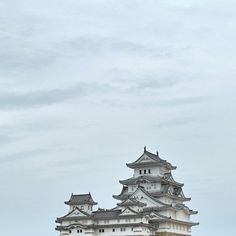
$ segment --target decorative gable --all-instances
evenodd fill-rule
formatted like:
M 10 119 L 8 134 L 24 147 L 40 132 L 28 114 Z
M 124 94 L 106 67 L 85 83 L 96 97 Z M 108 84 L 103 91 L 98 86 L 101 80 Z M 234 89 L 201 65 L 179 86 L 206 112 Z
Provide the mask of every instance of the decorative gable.
M 164 217 L 161 217 L 153 212 L 151 212 L 149 216 L 151 219 L 162 219 Z
M 71 211 L 68 215 L 65 216 L 67 217 L 87 217 L 88 215 L 84 212 L 77 208 L 75 208 L 75 209 Z
M 135 162 L 138 163 L 152 162 L 156 162 L 151 158 L 145 153 Z
M 160 207 L 165 205 L 165 204 L 161 202 L 157 199 L 155 199 L 147 193 L 143 189 L 139 188 L 130 196 L 133 198 L 134 198 L 139 201 L 146 204 L 147 207 Z
M 137 215 L 137 212 L 136 212 L 130 208 L 128 207 L 126 208 L 125 208 L 121 214 L 120 215 L 120 216 L 125 215 Z

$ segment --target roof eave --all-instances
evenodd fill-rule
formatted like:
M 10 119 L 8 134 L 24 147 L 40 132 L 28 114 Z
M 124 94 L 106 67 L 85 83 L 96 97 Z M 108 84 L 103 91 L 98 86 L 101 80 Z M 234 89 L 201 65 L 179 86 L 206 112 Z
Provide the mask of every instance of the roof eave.
M 123 198 L 121 196 L 117 195 L 112 195 L 113 198 L 118 200 L 122 200 Z
M 99 203 L 95 202 L 91 202 L 77 203 L 73 203 L 69 201 L 68 201 L 63 202 L 67 205 L 71 206 L 82 205 L 86 204 L 91 205 L 96 205 Z
M 198 214 L 198 211 L 190 211 L 190 213 L 191 215 Z
M 57 218 L 55 221 L 55 223 L 61 223 L 62 221 L 62 219 L 61 218 Z
M 126 163 L 126 166 L 132 169 L 134 168 L 133 165 L 133 163 Z
M 132 162 L 134 163 L 126 163 L 126 166 L 132 169 L 139 168 L 143 166 L 143 167 L 154 166 L 163 166 L 170 170 L 174 170 L 178 168 L 175 166 L 173 166 L 170 164 L 165 163 L 161 162 L 152 162 L 138 163 Z

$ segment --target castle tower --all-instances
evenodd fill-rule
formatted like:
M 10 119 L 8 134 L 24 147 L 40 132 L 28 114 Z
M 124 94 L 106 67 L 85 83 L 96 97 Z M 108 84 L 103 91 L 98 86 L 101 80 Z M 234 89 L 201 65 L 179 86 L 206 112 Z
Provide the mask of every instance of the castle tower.
M 90 193 L 86 194 L 84 194 L 74 195 L 72 194 L 69 200 L 64 203 L 70 206 L 69 212 L 77 208 L 87 213 L 91 214 L 93 210 L 93 206 L 98 204 L 96 202 L 95 203 Z
M 158 152 L 155 154 L 148 152 L 144 146 L 144 153 L 135 161 L 126 165 L 133 170 L 133 177 L 125 180 L 121 180 L 120 182 L 123 186 L 121 193 L 118 195 L 113 195 L 114 198 L 121 201 L 121 202 L 117 204 L 117 209 L 123 209 L 128 207 L 138 212 L 149 213 L 149 224 L 154 224 L 159 230 L 154 230 L 156 235 L 164 236 L 165 235 L 171 236 L 182 235 L 190 235 L 192 226 L 198 225 L 198 223 L 190 222 L 190 216 L 198 212 L 191 210 L 183 203 L 191 200 L 191 198 L 185 197 L 182 187 L 185 185 L 175 181 L 172 175 L 171 171 L 177 168 L 165 160 L 161 159 Z

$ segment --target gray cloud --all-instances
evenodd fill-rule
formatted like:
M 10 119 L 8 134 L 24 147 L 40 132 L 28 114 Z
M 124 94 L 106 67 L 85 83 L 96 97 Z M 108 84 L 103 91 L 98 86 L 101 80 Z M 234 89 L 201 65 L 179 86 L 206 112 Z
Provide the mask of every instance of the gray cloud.
M 41 17 L 19 17 L 15 16 L 11 18 L 2 17 L 0 25 L 0 39 L 1 43 L 0 54 L 0 58 L 2 58 L 0 65 L 1 72 L 12 73 L 21 73 L 25 71 L 32 71 L 36 69 L 41 69 L 46 66 L 48 66 L 54 62 L 57 56 L 56 52 L 50 49 L 50 44 L 46 44 L 42 41 L 39 40 L 39 35 L 35 35 L 35 32 L 39 31 L 48 24 Z
M 133 108 L 143 108 L 148 109 L 157 107 L 166 108 L 174 108 L 183 106 L 196 105 L 206 103 L 211 100 L 210 99 L 209 97 L 199 97 L 188 96 L 184 97 L 179 97 L 171 99 L 163 97 L 161 97 L 157 100 L 151 99 L 145 99 L 137 101 L 134 104 L 133 101 L 127 101 L 124 99 L 117 98 L 112 100 L 108 99 L 103 99 L 104 104 L 119 108 L 126 108 L 124 107 Z M 145 94 L 145 90 L 143 90 L 143 94 Z
M 189 123 L 191 124 L 193 122 L 199 121 L 199 118 L 195 117 L 178 117 L 180 118 L 171 119 L 167 121 L 162 122 L 155 124 L 151 125 L 151 127 L 164 128 L 169 128 L 179 126 L 188 125 Z
M 81 86 L 74 86 L 76 87 L 71 87 L 63 89 L 42 90 L 22 92 L 9 92 L 11 91 L 5 92 L 1 92 L 0 97 L 0 109 L 4 110 L 7 109 L 23 109 L 35 107 L 46 106 L 63 102 L 76 96 L 80 96 L 83 94 L 84 90 Z
M 5 155 L 0 158 L 0 163 L 3 164 L 7 164 L 25 161 L 30 161 L 39 157 L 41 157 L 45 155 L 46 154 L 50 153 L 52 150 L 49 148 L 38 148 L 40 149 L 30 150 L 26 150 L 18 152 L 16 152 L 12 154 Z
M 0 134 L 0 144 L 1 146 L 7 144 L 11 143 L 11 141 L 12 143 L 14 139 L 12 138 L 10 134 L 6 135 L 4 134 Z
M 169 99 L 163 99 L 156 101 L 149 101 L 144 103 L 143 105 L 146 107 L 153 107 L 157 106 L 172 107 L 188 105 L 199 104 L 210 100 L 210 98 L 208 97 L 193 97 L 187 96 L 189 97 L 180 97 Z
M 70 169 L 74 169 L 79 167 L 88 168 L 91 163 L 92 159 L 90 158 L 82 159 L 80 158 L 74 159 L 69 158 L 65 160 L 58 160 L 50 162 L 48 165 L 49 166 L 54 169 L 61 168 L 68 170 Z
M 165 78 L 157 79 L 153 78 L 143 79 L 137 82 L 129 83 L 124 88 L 120 82 L 113 85 L 110 83 L 98 83 L 94 82 L 84 83 L 78 83 L 71 87 L 65 88 L 46 90 L 27 91 L 22 92 L 16 91 L 5 91 L 1 92 L 0 97 L 0 109 L 4 110 L 15 109 L 20 109 L 35 108 L 43 106 L 48 106 L 65 102 L 71 99 L 84 96 L 92 96 L 95 94 L 108 94 L 115 93 L 119 94 L 128 95 L 131 93 L 139 93 L 140 91 L 151 90 L 156 91 L 169 88 L 180 83 L 178 80 L 171 78 Z M 209 99 L 205 97 L 182 97 L 184 98 L 167 99 L 161 98 L 157 101 L 145 101 L 146 99 L 142 102 L 143 106 L 153 107 L 154 106 L 172 106 L 185 105 L 203 102 Z M 129 105 L 127 102 L 122 105 Z
M 78 55 L 83 56 L 96 54 L 95 55 L 110 53 L 114 54 L 127 53 L 130 55 L 134 54 L 135 55 L 153 57 L 167 57 L 172 56 L 170 48 L 161 48 L 149 47 L 146 45 L 140 43 L 136 43 L 131 41 L 125 41 L 121 39 L 106 37 L 102 37 L 96 36 L 98 37 L 94 37 L 82 38 L 84 37 L 74 39 L 69 41 L 66 41 L 60 44 L 56 47 L 61 49 L 60 51 L 64 53 L 64 55 Z

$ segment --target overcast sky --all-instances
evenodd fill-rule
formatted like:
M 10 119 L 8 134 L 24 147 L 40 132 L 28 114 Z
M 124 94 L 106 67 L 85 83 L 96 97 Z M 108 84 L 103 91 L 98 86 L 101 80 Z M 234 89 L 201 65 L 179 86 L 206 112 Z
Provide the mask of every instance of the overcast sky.
M 150 152 L 158 151 L 162 157 L 178 167 L 173 174 L 177 181 L 185 183 L 185 195 L 192 198 L 189 206 L 200 213 L 192 219 L 200 222 L 200 226 L 193 229 L 193 236 L 214 236 L 231 235 L 235 234 L 236 191 L 235 187 L 236 153 L 235 105 L 236 101 L 236 64 L 236 1 L 158 0 L 83 0 L 0 0 L 0 7 L 0 187 L 1 235 L 57 236 L 58 232 L 54 231 L 56 217 L 65 215 L 68 209 L 63 202 L 69 198 L 71 193 L 84 193 L 90 191 L 100 207 L 113 207 L 116 203 L 111 194 L 119 194 L 122 187 L 117 180 L 129 178 L 133 173 L 124 164 L 135 160 L 142 154 L 145 144 Z

